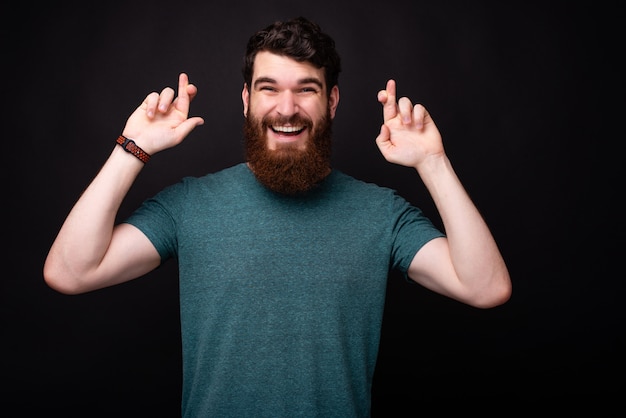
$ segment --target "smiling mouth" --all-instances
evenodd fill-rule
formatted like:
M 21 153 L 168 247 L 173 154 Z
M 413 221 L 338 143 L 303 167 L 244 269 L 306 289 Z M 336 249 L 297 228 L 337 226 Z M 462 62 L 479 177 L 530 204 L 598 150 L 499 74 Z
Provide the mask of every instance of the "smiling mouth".
M 301 126 L 271 126 L 270 129 L 277 134 L 293 136 L 297 135 L 304 131 L 305 127 Z

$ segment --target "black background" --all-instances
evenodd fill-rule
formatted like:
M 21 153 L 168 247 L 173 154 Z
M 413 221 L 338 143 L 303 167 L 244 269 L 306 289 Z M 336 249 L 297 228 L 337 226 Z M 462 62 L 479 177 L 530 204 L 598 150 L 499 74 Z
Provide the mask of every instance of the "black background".
M 390 277 L 380 353 L 373 389 L 373 416 L 396 416 L 392 411 L 461 410 L 469 413 L 534 411 L 547 407 L 560 412 L 593 406 L 597 417 L 606 408 L 625 409 L 621 400 L 624 385 L 623 226 L 618 199 L 623 193 L 623 141 L 624 103 L 622 12 L 599 3 L 549 2 L 327 1 L 124 1 L 3 5 L 4 97 L 3 123 L 5 260 L 2 282 L 2 407 L 26 415 L 58 413 L 62 416 L 178 416 L 180 399 L 180 349 L 176 267 L 171 263 L 133 282 L 79 296 L 63 296 L 44 285 L 41 271 L 47 251 L 68 211 L 108 156 L 127 118 L 148 92 L 176 85 L 178 72 L 185 71 L 200 90 L 190 112 L 207 120 L 182 145 L 152 157 L 119 211 L 122 218 L 147 197 L 185 175 L 200 175 L 241 162 L 241 57 L 249 34 L 273 21 L 303 15 L 316 21 L 336 39 L 344 70 L 340 78 L 341 99 L 335 123 L 334 166 L 354 176 L 397 189 L 439 223 L 431 201 L 414 170 L 387 164 L 373 143 L 383 116 L 375 95 L 390 77 L 397 79 L 399 93 L 427 106 L 443 135 L 447 152 L 466 188 L 490 225 L 509 267 L 515 287 L 511 301 L 492 310 L 476 310 L 404 282 L 396 273 Z

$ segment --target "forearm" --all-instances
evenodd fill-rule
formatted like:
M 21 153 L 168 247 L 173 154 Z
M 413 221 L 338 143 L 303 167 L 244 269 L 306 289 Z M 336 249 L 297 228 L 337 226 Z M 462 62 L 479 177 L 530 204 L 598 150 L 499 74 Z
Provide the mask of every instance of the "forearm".
M 435 204 L 441 217 L 448 240 L 450 255 L 453 267 L 462 286 L 471 294 L 477 294 L 476 298 L 485 297 L 491 294 L 507 294 L 510 287 L 510 280 L 507 268 L 495 241 L 486 223 L 458 178 L 448 158 L 443 154 L 422 163 L 417 169 Z
M 48 283 L 54 287 L 63 287 L 65 283 L 82 280 L 95 272 L 103 259 L 110 244 L 117 213 L 122 201 L 142 168 L 144 164 L 135 157 L 116 146 L 99 172 L 80 197 L 68 215 L 51 247 L 44 266 L 44 275 Z

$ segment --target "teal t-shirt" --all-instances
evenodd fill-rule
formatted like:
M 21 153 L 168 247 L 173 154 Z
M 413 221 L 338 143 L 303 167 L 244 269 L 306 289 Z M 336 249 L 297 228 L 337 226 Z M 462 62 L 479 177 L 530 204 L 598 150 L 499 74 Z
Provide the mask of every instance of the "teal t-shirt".
M 260 185 L 247 166 L 243 163 L 199 178 L 186 178 L 145 201 L 127 221 L 142 230 L 155 246 L 164 261 L 170 258 L 178 259 L 183 360 L 182 417 L 343 417 L 367 417 L 370 413 L 371 387 L 379 345 L 387 277 L 391 268 L 405 273 L 416 252 L 429 240 L 443 235 L 421 212 L 392 190 L 358 180 L 336 170 L 316 189 L 304 196 L 290 197 L 277 194 Z

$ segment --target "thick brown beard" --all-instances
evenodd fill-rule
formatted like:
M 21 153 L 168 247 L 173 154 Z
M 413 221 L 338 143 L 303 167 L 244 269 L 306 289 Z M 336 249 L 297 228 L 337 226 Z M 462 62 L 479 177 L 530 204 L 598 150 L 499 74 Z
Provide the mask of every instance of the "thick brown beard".
M 252 171 L 260 182 L 270 189 L 281 194 L 292 195 L 304 193 L 310 190 L 322 181 L 331 171 L 331 132 L 332 124 L 329 111 L 325 117 L 318 121 L 317 127 L 311 132 L 310 139 L 304 151 L 285 143 L 275 150 L 268 149 L 266 135 L 268 127 L 278 121 L 268 119 L 258 120 L 249 111 L 244 123 L 245 157 Z M 306 126 L 306 129 L 311 129 L 312 123 L 299 117 L 289 119 L 291 124 Z

